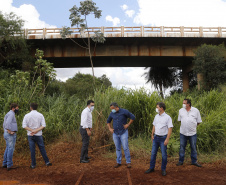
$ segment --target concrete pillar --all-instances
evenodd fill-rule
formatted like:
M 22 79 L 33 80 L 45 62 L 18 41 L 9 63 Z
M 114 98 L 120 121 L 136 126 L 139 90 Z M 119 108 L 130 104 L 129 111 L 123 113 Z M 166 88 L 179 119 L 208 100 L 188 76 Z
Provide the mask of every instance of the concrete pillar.
M 198 90 L 201 90 L 203 86 L 203 76 L 200 72 L 198 75 L 197 73 L 197 80 L 198 86 Z
M 183 92 L 186 92 L 189 88 L 189 79 L 187 67 L 183 67 L 182 70 L 182 74 L 183 88 Z

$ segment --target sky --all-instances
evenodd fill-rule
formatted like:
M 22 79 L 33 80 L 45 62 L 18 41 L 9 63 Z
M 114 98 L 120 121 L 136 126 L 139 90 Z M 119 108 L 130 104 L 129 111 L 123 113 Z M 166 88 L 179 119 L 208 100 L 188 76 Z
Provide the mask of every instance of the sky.
M 96 19 L 92 16 L 88 17 L 88 26 L 138 26 L 187 26 L 226 27 L 226 0 L 93 0 L 102 12 L 102 16 L 100 19 Z M 73 7 L 74 5 L 79 6 L 80 0 L 0 0 L 0 11 L 3 13 L 13 12 L 25 20 L 24 28 L 44 28 L 70 26 L 69 14 L 70 15 L 69 9 Z M 95 76 L 100 77 L 105 73 L 114 86 L 119 88 L 124 87 L 135 89 L 142 87 L 153 90 L 152 84 L 147 84 L 143 74 L 146 72 L 143 68 L 128 68 L 122 67 L 120 68 L 95 68 Z M 57 73 L 57 79 L 64 81 L 74 76 L 78 72 L 89 74 L 93 73 L 92 72 L 91 68 L 68 68 L 66 69 L 56 69 Z

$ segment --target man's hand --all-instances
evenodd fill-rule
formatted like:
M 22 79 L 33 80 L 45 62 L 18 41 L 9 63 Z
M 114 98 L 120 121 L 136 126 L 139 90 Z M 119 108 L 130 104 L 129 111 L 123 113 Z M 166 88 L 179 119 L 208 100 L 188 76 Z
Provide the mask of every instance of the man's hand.
M 164 142 L 165 147 L 169 142 L 169 139 L 166 138 L 166 139 Z
M 154 135 L 151 135 L 152 143 L 154 139 Z
M 91 132 L 88 128 L 87 131 L 88 136 L 91 136 Z
M 114 133 L 114 129 L 110 128 L 109 127 L 109 131 L 113 134 Z
M 126 129 L 129 127 L 129 124 L 127 124 L 123 125 L 125 130 Z

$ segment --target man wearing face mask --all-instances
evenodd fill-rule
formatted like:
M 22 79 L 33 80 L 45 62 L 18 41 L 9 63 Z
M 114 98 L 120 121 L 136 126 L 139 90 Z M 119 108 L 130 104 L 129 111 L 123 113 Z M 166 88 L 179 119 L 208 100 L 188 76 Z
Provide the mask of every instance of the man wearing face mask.
M 162 163 L 161 168 L 163 177 L 164 176 L 166 176 L 167 155 L 167 145 L 169 142 L 170 137 L 172 132 L 172 128 L 173 126 L 171 117 L 167 114 L 165 112 L 166 107 L 164 103 L 162 102 L 158 102 L 156 106 L 156 112 L 158 113 L 155 117 L 153 123 L 152 136 L 151 134 L 153 145 L 152 143 L 151 159 L 150 164 L 150 168 L 144 173 L 149 173 L 154 172 L 154 171 L 158 149 L 160 147 L 162 155 Z
M 4 138 L 6 142 L 6 147 L 4 155 L 3 166 L 1 167 L 6 168 L 7 168 L 8 171 L 12 169 L 15 169 L 15 167 L 13 167 L 13 162 L 12 160 L 15 147 L 16 139 L 16 133 L 18 130 L 17 124 L 15 116 L 15 113 L 18 113 L 19 109 L 17 104 L 16 103 L 12 103 L 10 106 L 10 111 L 5 115 L 4 120 L 3 126 L 4 132 Z
M 131 160 L 128 142 L 128 128 L 135 119 L 135 116 L 127 110 L 125 109 L 119 108 L 118 104 L 114 102 L 115 103 L 111 103 L 110 106 L 111 112 L 107 120 L 107 124 L 110 132 L 113 134 L 113 139 L 115 144 L 116 150 L 117 159 L 116 160 L 117 164 L 113 167 L 117 168 L 122 165 L 121 164 L 122 154 L 121 150 L 121 146 L 122 144 L 126 160 L 127 166 L 127 168 L 131 168 Z M 110 125 L 110 124 L 113 119 L 113 130 Z M 129 122 L 127 124 L 127 119 L 130 118 Z
M 180 132 L 180 146 L 179 157 L 179 161 L 177 164 L 177 166 L 179 166 L 183 165 L 185 153 L 185 149 L 187 144 L 187 140 L 189 140 L 190 145 L 191 149 L 191 164 L 197 166 L 197 167 L 201 167 L 201 165 L 197 163 L 197 149 L 196 151 L 197 132 L 196 130 L 198 125 L 202 122 L 199 110 L 196 108 L 191 106 L 191 100 L 189 99 L 184 99 L 183 104 L 183 109 L 182 107 L 179 111 L 178 121 L 181 121 Z
M 89 158 L 88 156 L 88 152 L 89 140 L 91 135 L 92 125 L 92 112 L 94 109 L 94 101 L 92 100 L 88 100 L 87 102 L 87 106 L 82 112 L 81 116 L 81 120 L 80 133 L 82 137 L 82 146 L 80 159 L 80 163 L 89 163 L 90 156 Z

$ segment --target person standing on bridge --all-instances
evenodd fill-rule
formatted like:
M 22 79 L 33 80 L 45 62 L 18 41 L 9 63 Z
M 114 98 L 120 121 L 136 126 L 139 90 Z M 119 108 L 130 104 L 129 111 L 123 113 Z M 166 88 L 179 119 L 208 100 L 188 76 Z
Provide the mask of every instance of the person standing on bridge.
M 87 107 L 82 111 L 81 118 L 81 125 L 79 130 L 82 137 L 82 146 L 80 158 L 80 163 L 89 163 L 89 159 L 92 158 L 88 156 L 88 152 L 89 142 L 91 134 L 92 126 L 92 112 L 94 109 L 94 101 L 92 100 L 88 100 L 87 103 Z
M 47 156 L 44 144 L 42 135 L 42 131 L 46 126 L 45 120 L 43 115 L 37 111 L 38 106 L 39 105 L 35 103 L 31 103 L 30 106 L 30 108 L 31 112 L 25 115 L 23 120 L 22 127 L 27 130 L 27 133 L 30 151 L 31 153 L 31 160 L 32 162 L 30 168 L 34 169 L 36 167 L 35 148 L 35 144 L 36 142 L 38 146 L 42 156 L 45 162 L 46 166 L 52 166 L 52 163 L 49 162 L 49 158 Z
M 180 132 L 180 146 L 179 157 L 179 161 L 177 164 L 177 166 L 179 166 L 183 165 L 185 153 L 185 149 L 187 144 L 187 140 L 189 140 L 190 145 L 191 149 L 191 164 L 197 166 L 197 167 L 201 167 L 201 165 L 197 163 L 197 149 L 196 151 L 197 132 L 196 130 L 198 125 L 202 122 L 200 113 L 198 109 L 194 107 L 191 106 L 191 100 L 189 99 L 184 99 L 183 104 L 183 109 L 182 107 L 179 111 L 178 121 L 181 121 Z
M 107 123 L 109 130 L 113 135 L 113 139 L 115 144 L 116 150 L 117 160 L 116 158 L 117 164 L 113 167 L 118 168 L 120 165 L 121 167 L 121 161 L 122 157 L 121 146 L 122 145 L 124 152 L 126 160 L 127 166 L 127 168 L 131 168 L 131 160 L 128 142 L 128 128 L 132 123 L 135 119 L 135 116 L 127 110 L 125 109 L 119 108 L 118 104 L 114 102 L 115 103 L 111 103 L 110 106 L 111 112 L 107 120 Z M 113 128 L 111 128 L 110 124 L 113 119 Z M 127 119 L 130 118 L 129 122 L 127 124 Z
M 167 145 L 169 142 L 170 137 L 172 132 L 172 128 L 173 126 L 171 117 L 167 114 L 165 112 L 166 107 L 164 103 L 162 102 L 158 102 L 156 106 L 156 112 L 158 113 L 155 117 L 153 123 L 152 136 L 151 134 L 152 142 L 152 148 L 151 155 L 150 168 L 144 173 L 149 173 L 154 172 L 154 171 L 158 149 L 160 147 L 162 155 L 162 163 L 161 168 L 163 177 L 164 176 L 166 176 L 167 155 Z
M 15 147 L 16 139 L 16 133 L 18 130 L 17 122 L 15 116 L 15 112 L 16 114 L 19 110 L 19 106 L 15 103 L 12 103 L 10 106 L 10 111 L 5 115 L 3 124 L 4 134 L 4 138 L 6 142 L 6 147 L 4 155 L 3 164 L 2 168 L 7 168 L 8 171 L 12 169 L 15 169 L 15 167 L 13 167 L 13 163 L 12 158 L 13 160 L 13 155 Z

